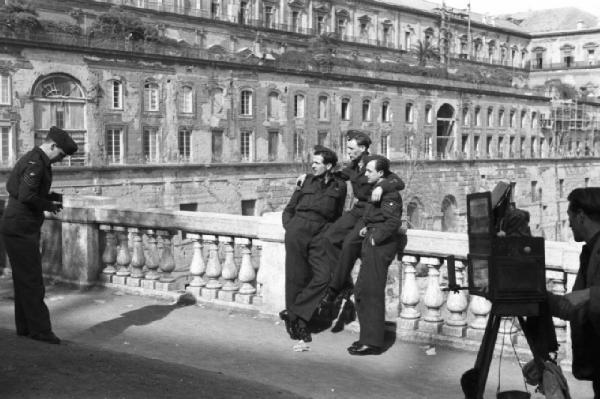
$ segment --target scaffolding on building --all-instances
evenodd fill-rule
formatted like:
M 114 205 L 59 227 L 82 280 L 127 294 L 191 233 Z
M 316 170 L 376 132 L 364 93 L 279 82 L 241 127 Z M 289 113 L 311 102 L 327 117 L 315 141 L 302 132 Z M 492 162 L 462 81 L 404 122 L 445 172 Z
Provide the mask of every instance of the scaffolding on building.
M 600 104 L 570 100 L 560 100 L 556 99 L 551 101 L 550 115 L 541 115 L 542 130 L 544 137 L 547 141 L 548 156 L 565 157 L 581 157 L 600 156 Z
M 442 2 L 442 7 L 434 9 L 438 12 L 440 19 L 439 23 L 440 25 L 439 44 L 438 46 L 440 54 L 440 58 L 441 62 L 447 64 L 449 57 L 455 56 L 452 50 L 453 34 L 450 28 L 450 23 L 457 20 L 467 21 L 467 58 L 470 53 L 471 39 L 470 3 L 468 3 L 467 9 L 456 9 L 446 6 L 445 2 Z

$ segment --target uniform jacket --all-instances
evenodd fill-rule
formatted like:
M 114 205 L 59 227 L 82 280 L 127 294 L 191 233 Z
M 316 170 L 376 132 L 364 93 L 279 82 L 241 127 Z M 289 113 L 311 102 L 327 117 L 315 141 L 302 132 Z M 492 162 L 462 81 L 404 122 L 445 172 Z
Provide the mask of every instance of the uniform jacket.
M 284 228 L 294 216 L 299 215 L 308 219 L 315 221 L 327 223 L 335 221 L 342 214 L 346 193 L 346 187 L 345 182 L 333 175 L 326 184 L 322 175 L 320 177 L 309 174 L 306 177 L 301 187 L 297 188 L 283 212 L 282 216 L 282 220 Z
M 364 208 L 370 199 L 371 193 L 374 188 L 372 184 L 369 184 L 365 174 L 366 164 L 360 167 L 359 163 L 362 156 L 360 158 L 354 161 L 349 165 L 338 172 L 337 171 L 338 176 L 344 180 L 349 181 L 352 187 L 353 194 L 358 201 L 354 206 L 358 208 Z M 405 185 L 401 178 L 393 173 L 391 173 L 377 185 L 382 187 L 384 193 L 387 192 L 400 191 L 404 189 Z
M 53 207 L 52 200 L 52 196 L 49 192 L 52 181 L 52 174 L 50 160 L 48 157 L 40 148 L 37 147 L 27 153 L 18 160 L 11 173 L 6 184 L 6 187 L 9 194 L 9 200 L 4 213 L 4 218 L 13 220 L 18 219 L 20 223 L 26 223 L 37 224 L 38 229 L 44 221 L 44 211 L 51 211 Z
M 592 245 L 588 265 L 582 264 L 583 255 L 580 259 L 580 265 L 572 291 L 590 288 L 590 300 L 588 304 L 578 309 L 573 309 L 568 302 L 557 295 L 549 295 L 550 304 L 553 315 L 571 321 L 571 335 L 573 354 L 572 373 L 578 379 L 590 380 L 600 372 L 600 237 Z
M 367 203 L 363 217 L 363 221 L 369 232 L 370 237 L 374 239 L 375 246 L 398 234 L 398 230 L 401 224 L 402 208 L 402 199 L 398 192 L 383 193 L 381 200 L 377 203 Z

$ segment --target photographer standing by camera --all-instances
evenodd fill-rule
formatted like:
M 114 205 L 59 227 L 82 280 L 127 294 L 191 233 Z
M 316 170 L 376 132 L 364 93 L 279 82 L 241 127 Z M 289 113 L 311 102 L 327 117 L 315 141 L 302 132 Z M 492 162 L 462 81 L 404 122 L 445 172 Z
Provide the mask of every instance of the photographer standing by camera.
M 6 186 L 10 197 L 3 216 L 1 231 L 12 269 L 14 290 L 15 312 L 15 320 L 17 335 L 28 336 L 33 339 L 58 345 L 61 341 L 52 331 L 48 308 L 44 302 L 45 290 L 42 273 L 41 256 L 39 246 L 41 226 L 44 220 L 44 211 L 56 213 L 62 209 L 62 195 L 49 192 L 52 181 L 51 165 L 76 152 L 77 146 L 70 136 L 64 131 L 56 127 L 51 127 L 45 141 L 39 146 L 30 151 L 18 160 L 9 177 Z
M 570 321 L 573 355 L 572 372 L 577 379 L 593 381 L 594 399 L 600 399 L 600 186 L 591 188 L 578 188 L 572 191 L 567 198 L 569 202 L 567 213 L 575 241 L 580 242 L 585 241 L 580 257 L 580 267 L 572 291 L 563 296 L 549 294 L 550 308 L 553 315 Z

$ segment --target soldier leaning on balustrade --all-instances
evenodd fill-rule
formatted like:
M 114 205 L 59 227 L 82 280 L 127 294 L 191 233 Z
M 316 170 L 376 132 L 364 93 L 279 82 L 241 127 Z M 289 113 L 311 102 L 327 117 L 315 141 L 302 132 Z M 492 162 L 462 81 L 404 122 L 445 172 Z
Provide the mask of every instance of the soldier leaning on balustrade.
M 312 166 L 313 174 L 309 174 L 297 187 L 283 213 L 282 220 L 285 231 L 285 246 L 286 254 L 285 269 L 286 309 L 280 312 L 280 317 L 285 323 L 287 332 L 292 339 L 299 339 L 309 343 L 312 339 L 307 325 L 325 292 L 330 278 L 329 264 L 319 260 L 314 250 L 316 243 L 321 239 L 319 234 L 342 214 L 346 195 L 346 186 L 344 181 L 335 176 L 332 172 L 337 163 L 337 154 L 324 146 L 315 146 L 312 157 Z
M 66 132 L 56 127 L 51 127 L 45 141 L 39 146 L 30 151 L 18 160 L 9 177 L 6 185 L 9 197 L 2 221 L 1 233 L 11 265 L 14 291 L 16 333 L 20 336 L 27 336 L 33 339 L 58 345 L 61 341 L 52 331 L 48 308 L 44 302 L 45 290 L 42 273 L 41 257 L 39 246 L 41 226 L 44 220 L 44 211 L 56 213 L 62 209 L 62 195 L 49 192 L 52 181 L 51 163 L 60 162 L 66 155 L 71 155 L 77 151 L 77 145 Z
M 347 348 L 350 355 L 373 355 L 381 353 L 384 342 L 385 320 L 385 288 L 387 280 L 388 268 L 396 255 L 398 247 L 398 230 L 401 224 L 402 208 L 402 200 L 400 194 L 396 191 L 384 193 L 378 202 L 371 201 L 366 205 L 363 216 L 359 224 L 360 228 L 358 235 L 362 242 L 360 257 L 362 262 L 354 290 L 357 311 L 360 327 L 360 339 Z M 365 174 L 368 184 L 374 186 L 390 175 L 389 160 L 381 156 L 375 155 L 367 157 Z
M 368 182 L 365 175 L 366 165 L 363 158 L 369 155 L 368 151 L 371 141 L 367 133 L 359 130 L 348 130 L 347 135 L 347 153 L 351 164 L 339 172 L 340 177 L 346 181 L 354 197 L 354 203 L 324 234 L 324 239 L 319 242 L 318 251 L 322 253 L 321 257 L 330 265 L 332 276 L 327 292 L 321 303 L 321 311 L 326 314 L 338 306 L 334 306 L 334 302 L 339 306 L 344 298 L 347 305 L 351 305 L 349 298 L 352 292 L 353 284 L 350 275 L 356 261 L 361 254 L 362 240 L 357 233 L 361 230 L 360 222 L 369 201 L 378 202 L 382 196 L 389 193 L 393 194 L 404 189 L 405 185 L 401 178 L 390 172 L 374 186 Z M 349 314 L 343 317 L 353 319 L 353 313 L 352 308 L 349 312 L 341 311 L 342 315 Z

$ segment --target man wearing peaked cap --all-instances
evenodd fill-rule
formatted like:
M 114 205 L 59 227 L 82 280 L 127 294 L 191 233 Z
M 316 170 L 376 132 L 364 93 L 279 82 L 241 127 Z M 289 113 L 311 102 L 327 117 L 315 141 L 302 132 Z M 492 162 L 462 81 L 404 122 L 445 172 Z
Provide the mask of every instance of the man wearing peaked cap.
M 600 399 L 600 187 L 590 187 L 588 188 L 578 188 L 572 191 L 567 198 L 569 202 L 567 213 L 574 240 L 578 242 L 585 242 L 581 252 L 579 269 L 571 292 L 562 296 L 549 293 L 549 302 L 552 315 L 570 321 L 573 360 L 572 365 L 572 373 L 577 379 L 592 381 L 595 399 Z
M 51 164 L 59 161 L 77 151 L 77 145 L 65 131 L 56 127 L 52 127 L 43 143 L 25 154 L 17 161 L 8 179 L 6 186 L 9 197 L 2 221 L 1 232 L 13 272 L 13 278 L 15 305 L 15 321 L 17 335 L 53 344 L 59 344 L 60 340 L 52 331 L 49 312 L 44 302 L 45 289 L 42 274 L 41 257 L 39 249 L 40 231 L 44 218 L 44 211 L 56 213 L 62 209 L 62 195 L 50 192 L 52 177 Z

